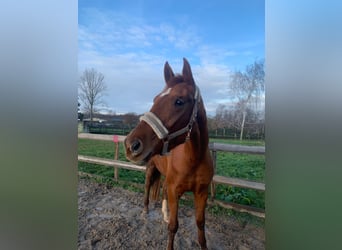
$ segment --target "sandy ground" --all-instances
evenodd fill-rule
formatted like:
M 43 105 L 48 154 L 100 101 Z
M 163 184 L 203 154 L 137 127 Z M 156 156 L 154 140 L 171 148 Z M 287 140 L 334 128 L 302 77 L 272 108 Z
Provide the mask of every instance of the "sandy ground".
M 131 250 L 154 249 L 166 249 L 167 239 L 167 225 L 163 220 L 159 202 L 155 207 L 150 203 L 150 214 L 143 213 L 143 194 L 134 192 L 117 187 L 109 187 L 104 184 L 100 184 L 87 179 L 79 179 L 78 194 L 78 219 L 79 223 L 78 244 L 78 250 L 93 249 L 127 249 Z M 218 249 L 226 250 L 233 249 L 243 250 L 250 249 L 265 249 L 265 234 L 263 228 L 248 223 L 243 225 L 232 218 L 223 218 L 206 213 L 206 236 L 208 248 L 213 250 Z M 200 249 L 197 240 L 197 229 L 194 216 L 194 210 L 191 208 L 180 206 L 179 213 L 179 228 L 175 238 L 175 249 Z

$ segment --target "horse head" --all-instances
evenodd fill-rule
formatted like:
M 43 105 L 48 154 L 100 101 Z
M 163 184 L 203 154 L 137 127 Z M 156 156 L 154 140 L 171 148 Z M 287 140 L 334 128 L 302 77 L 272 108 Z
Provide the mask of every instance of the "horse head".
M 126 156 L 129 160 L 138 164 L 144 164 L 153 156 L 157 154 L 165 154 L 178 145 L 185 142 L 186 139 L 190 137 L 193 125 L 196 120 L 198 109 L 201 98 L 199 90 L 194 81 L 191 69 L 188 62 L 184 57 L 182 74 L 175 74 L 167 61 L 164 67 L 165 88 L 154 98 L 153 104 L 149 112 L 145 113 L 141 118 L 138 124 L 129 134 L 126 138 L 124 143 L 126 152 Z

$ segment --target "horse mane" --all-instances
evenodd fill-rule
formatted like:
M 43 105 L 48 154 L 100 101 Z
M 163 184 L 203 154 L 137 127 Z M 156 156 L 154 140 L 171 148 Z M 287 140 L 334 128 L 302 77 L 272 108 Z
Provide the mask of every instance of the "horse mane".
M 199 158 L 201 161 L 204 156 L 205 158 L 205 151 L 207 150 L 209 141 L 208 132 L 207 118 L 206 114 L 206 110 L 205 110 L 202 97 L 200 96 L 201 99 L 199 105 L 198 110 L 197 121 L 196 123 L 200 132 L 199 134 L 200 136 L 198 143 L 200 149 L 199 149 L 201 157 L 199 157 Z

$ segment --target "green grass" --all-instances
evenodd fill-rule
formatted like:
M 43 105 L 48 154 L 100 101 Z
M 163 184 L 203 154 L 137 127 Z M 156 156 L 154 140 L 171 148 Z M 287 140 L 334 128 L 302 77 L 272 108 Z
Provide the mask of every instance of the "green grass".
M 260 182 L 264 182 L 265 174 L 265 155 L 258 155 L 224 152 L 217 152 L 216 169 L 216 174 L 224 176 L 238 178 Z M 250 189 L 234 187 L 220 184 L 216 185 L 216 198 L 222 200 L 264 209 L 265 207 L 265 196 L 264 192 Z M 252 146 L 265 146 L 265 142 L 256 140 L 242 140 L 244 141 L 227 139 L 210 139 L 210 142 L 214 142 Z
M 78 154 L 98 157 L 105 158 L 114 159 L 114 155 L 115 149 L 114 143 L 110 141 L 104 141 L 85 139 L 78 139 Z M 96 164 L 92 164 L 83 162 L 78 162 L 78 168 L 80 171 L 112 178 L 114 176 L 114 172 L 113 168 L 104 167 Z M 143 184 L 145 179 L 145 174 L 141 172 L 128 170 L 124 169 L 119 169 L 119 180 L 134 182 Z M 119 149 L 119 154 L 118 158 L 123 161 L 127 161 L 124 151 L 123 144 L 119 143 L 120 148 Z
M 229 177 L 233 177 L 255 181 L 264 182 L 265 174 L 265 159 L 264 155 L 255 155 L 235 153 L 217 152 L 217 159 L 216 174 Z M 241 188 L 218 184 L 216 187 L 216 198 L 221 200 L 252 206 L 265 209 L 265 196 L 264 192 L 249 189 Z M 105 158 L 113 159 L 115 150 L 114 143 L 110 141 L 103 141 L 84 139 L 78 139 L 78 154 L 100 157 Z M 81 162 L 79 162 L 78 167 L 80 171 L 103 176 L 109 178 L 113 178 L 114 174 L 114 169 L 98 165 Z M 130 170 L 120 169 L 119 172 L 119 179 L 123 181 L 132 182 L 140 184 L 144 183 L 145 177 L 145 173 Z M 214 139 L 210 142 L 228 143 L 232 144 L 264 146 L 264 141 L 248 141 L 230 140 Z M 124 152 L 123 144 L 119 143 L 120 147 L 119 152 L 119 160 L 127 161 Z
M 265 157 L 262 155 L 255 155 L 236 153 L 221 152 L 217 152 L 216 169 L 216 174 L 219 175 L 244 179 L 254 181 L 260 182 L 264 182 L 265 164 Z M 252 206 L 265 209 L 264 200 L 264 192 L 250 189 L 234 187 L 220 184 L 216 185 L 216 198 L 221 200 L 226 201 Z

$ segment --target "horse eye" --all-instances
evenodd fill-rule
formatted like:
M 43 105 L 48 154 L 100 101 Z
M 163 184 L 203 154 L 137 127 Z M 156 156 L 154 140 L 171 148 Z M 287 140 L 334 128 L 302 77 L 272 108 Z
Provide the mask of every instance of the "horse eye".
M 185 103 L 184 102 L 182 99 L 178 98 L 177 98 L 175 102 L 175 106 L 181 106 Z

